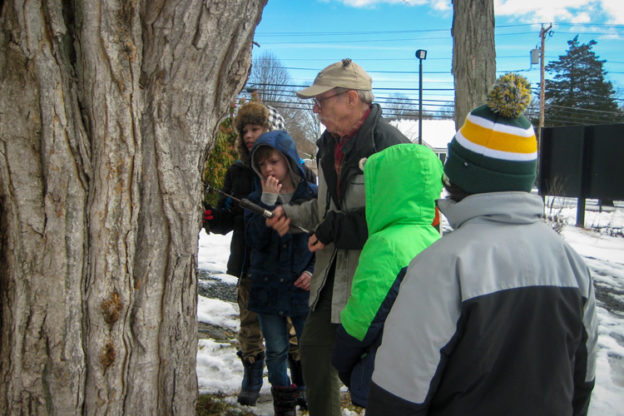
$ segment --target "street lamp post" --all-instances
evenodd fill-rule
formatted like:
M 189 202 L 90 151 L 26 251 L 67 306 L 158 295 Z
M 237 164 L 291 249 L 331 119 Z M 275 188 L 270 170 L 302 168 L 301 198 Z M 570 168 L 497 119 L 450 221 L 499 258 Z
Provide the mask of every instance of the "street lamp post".
M 426 59 L 427 51 L 420 49 L 416 51 L 415 55 L 419 60 L 419 144 L 422 144 L 422 61 Z

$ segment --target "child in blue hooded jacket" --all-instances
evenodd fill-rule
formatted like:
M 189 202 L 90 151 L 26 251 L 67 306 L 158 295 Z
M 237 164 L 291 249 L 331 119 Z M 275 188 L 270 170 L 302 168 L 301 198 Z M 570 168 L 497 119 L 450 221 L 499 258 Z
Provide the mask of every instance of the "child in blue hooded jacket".
M 251 285 L 248 308 L 258 314 L 266 345 L 266 362 L 273 395 L 275 415 L 295 415 L 295 404 L 299 393 L 289 378 L 287 372 L 288 341 L 287 318 L 291 320 L 299 339 L 309 309 L 308 305 L 310 282 L 313 270 L 314 256 L 308 249 L 308 235 L 304 233 L 287 234 L 282 237 L 272 228 L 268 228 L 262 215 L 246 210 L 245 215 L 246 238 L 251 247 L 250 260 Z M 285 131 L 277 130 L 260 135 L 251 152 L 251 166 L 260 179 L 260 187 L 249 195 L 249 200 L 271 211 L 279 204 L 302 202 L 316 197 L 317 186 L 307 181 L 293 139 Z

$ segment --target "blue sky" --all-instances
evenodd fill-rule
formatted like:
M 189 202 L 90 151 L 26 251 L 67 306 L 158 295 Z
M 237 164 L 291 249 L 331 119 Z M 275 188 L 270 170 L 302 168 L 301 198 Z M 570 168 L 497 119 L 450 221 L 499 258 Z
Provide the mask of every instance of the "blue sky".
M 416 49 L 425 49 L 429 52 L 423 64 L 423 106 L 449 103 L 452 99 L 453 78 L 451 72 L 452 52 L 452 0 L 269 0 L 256 31 L 255 40 L 260 46 L 254 46 L 253 56 L 256 58 L 269 51 L 287 68 L 294 85 L 309 85 L 320 69 L 347 56 L 364 67 L 372 75 L 375 95 L 380 99 L 396 93 L 418 98 L 418 61 L 414 56 Z M 584 44 L 594 39 L 597 43 L 592 49 L 600 59 L 606 60 L 607 80 L 612 82 L 619 98 L 624 100 L 624 4 L 619 0 L 495 0 L 497 75 L 512 71 L 525 75 L 536 89 L 540 78 L 539 65 L 530 65 L 530 50 L 539 47 L 541 23 L 547 26 L 552 23 L 551 35 L 546 38 L 546 64 L 565 54 L 569 46 L 567 42 L 579 34 L 579 42 Z

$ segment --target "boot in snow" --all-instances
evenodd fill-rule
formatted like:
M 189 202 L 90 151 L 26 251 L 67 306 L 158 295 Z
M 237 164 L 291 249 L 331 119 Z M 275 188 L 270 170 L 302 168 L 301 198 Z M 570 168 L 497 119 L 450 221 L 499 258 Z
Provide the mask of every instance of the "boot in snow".
M 308 410 L 306 398 L 305 393 L 305 384 L 303 378 L 302 372 L 301 361 L 296 359 L 290 354 L 288 356 L 288 365 L 290 369 L 291 380 L 297 387 L 298 392 L 298 396 L 296 401 L 299 406 L 300 410 Z
M 297 387 L 293 384 L 289 386 L 272 386 L 271 391 L 273 396 L 274 406 L 274 416 L 296 416 L 296 408 L 298 393 Z
M 263 381 L 264 353 L 262 352 L 258 354 L 253 362 L 250 360 L 246 360 L 242 358 L 242 352 L 238 351 L 237 355 L 240 357 L 244 368 L 244 374 L 240 392 L 238 395 L 237 400 L 241 405 L 255 406 L 256 404 Z

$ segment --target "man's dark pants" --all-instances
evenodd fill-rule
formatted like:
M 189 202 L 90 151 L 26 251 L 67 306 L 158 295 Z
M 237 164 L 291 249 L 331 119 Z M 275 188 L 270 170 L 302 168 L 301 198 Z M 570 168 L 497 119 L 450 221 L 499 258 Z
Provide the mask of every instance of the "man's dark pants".
M 341 384 L 336 370 L 331 364 L 331 358 L 334 344 L 337 325 L 331 323 L 331 305 L 333 285 L 333 268 L 319 297 L 318 302 L 314 311 L 310 311 L 304 327 L 300 348 L 304 380 L 306 385 L 306 392 L 310 414 L 312 416 L 341 416 L 340 395 Z

